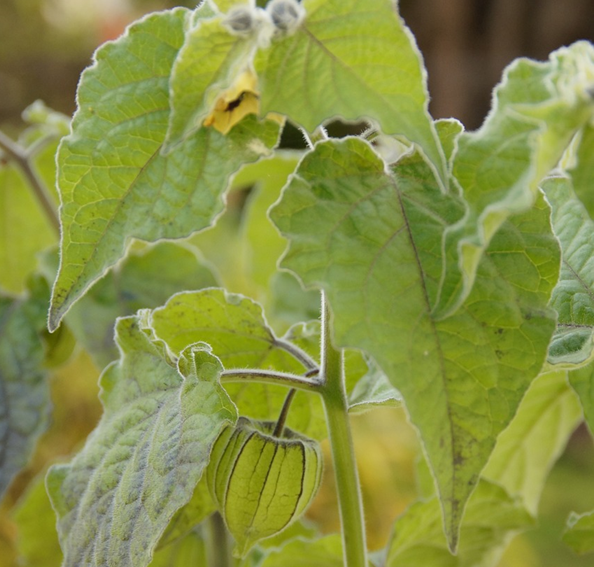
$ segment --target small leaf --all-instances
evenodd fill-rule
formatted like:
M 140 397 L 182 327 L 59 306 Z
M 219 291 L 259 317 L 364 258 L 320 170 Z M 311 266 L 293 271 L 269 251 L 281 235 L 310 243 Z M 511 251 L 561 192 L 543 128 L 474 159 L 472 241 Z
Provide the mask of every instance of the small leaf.
M 227 526 L 236 541 L 236 554 L 242 558 L 257 541 L 276 534 L 293 522 L 303 513 L 313 498 L 320 484 L 322 467 L 322 457 L 320 449 L 316 442 L 286 428 L 281 438 L 273 436 L 274 422 L 256 423 L 241 417 L 235 429 L 230 428 L 220 436 L 213 450 L 211 464 L 208 469 L 207 476 L 212 496 L 216 501 Z
M 128 28 L 127 33 L 115 42 L 107 43 L 96 52 L 94 65 L 83 73 L 78 90 L 78 109 L 72 124 L 72 134 L 63 139 L 58 154 L 62 233 L 60 270 L 54 287 L 49 326 L 53 330 L 70 307 L 89 287 L 123 256 L 132 237 L 152 242 L 162 239 L 181 238 L 209 226 L 224 207 L 223 198 L 230 176 L 246 162 L 255 161 L 267 153 L 278 139 L 279 125 L 270 121 L 260 122 L 250 116 L 225 136 L 211 128 L 201 128 L 167 155 L 161 153 L 169 117 L 169 78 L 173 63 L 184 40 L 185 27 L 190 16 L 188 10 L 176 9 L 149 16 Z
M 526 393 L 512 422 L 497 439 L 497 443 L 489 461 L 482 474 L 483 477 L 502 486 L 510 495 L 520 497 L 525 507 L 531 514 L 536 515 L 540 496 L 550 470 L 563 451 L 570 436 L 581 420 L 581 408 L 575 394 L 568 385 L 565 372 L 542 374 L 535 379 Z
M 450 554 L 442 531 L 439 501 L 435 498 L 425 501 L 419 501 L 412 505 L 396 523 L 394 537 L 388 548 L 386 567 L 469 567 L 488 566 L 496 564 L 498 557 L 513 535 L 532 526 L 535 522 L 518 501 L 510 497 L 502 487 L 481 479 L 469 502 L 461 528 L 459 549 L 456 555 Z
M 159 550 L 155 554 L 153 560 L 150 564 L 150 567 L 179 567 L 200 566 L 207 565 L 205 540 L 197 529 L 189 533 L 178 541 L 169 546 Z
M 563 535 L 563 541 L 574 551 L 579 554 L 589 553 L 594 551 L 594 511 L 579 515 L 572 512 L 568 518 L 566 524 L 566 529 Z
M 255 67 L 260 79 L 261 113 L 276 112 L 284 114 L 311 132 L 325 120 L 339 116 L 347 120 L 370 119 L 377 121 L 384 134 L 402 135 L 418 145 L 430 160 L 443 185 L 447 186 L 445 159 L 432 122 L 427 110 L 428 98 L 426 79 L 421 57 L 411 33 L 404 25 L 390 0 L 376 0 L 363 2 L 356 0 L 304 0 L 305 20 L 294 33 L 273 40 L 269 48 L 261 50 L 256 56 Z
M 580 400 L 586 422 L 592 435 L 594 435 L 594 363 L 590 363 L 588 366 L 582 367 L 576 370 L 568 372 L 568 376 L 570 384 L 577 394 Z
M 45 316 L 49 291 L 43 281 L 37 280 L 32 285 L 28 297 L 14 298 L 0 295 L 0 390 L 2 394 L 0 400 L 0 499 L 3 497 L 12 479 L 29 461 L 39 437 L 47 427 L 50 408 L 49 386 L 47 372 L 44 367 L 44 351 L 41 333 L 45 326 Z
M 278 204 L 271 210 L 271 218 L 291 243 L 280 265 L 295 272 L 306 285 L 325 288 L 332 308 L 336 345 L 363 349 L 374 358 L 396 389 L 401 392 L 412 422 L 418 427 L 436 479 L 444 509 L 446 531 L 453 547 L 465 504 L 495 444 L 497 435 L 509 424 L 524 393 L 541 368 L 555 323 L 553 312 L 546 307 L 559 270 L 559 248 L 550 228 L 549 209 L 541 196 L 530 213 L 514 217 L 500 228 L 481 263 L 473 291 L 456 315 L 439 322 L 431 313 L 438 294 L 441 269 L 441 237 L 448 226 L 460 218 L 461 204 L 456 195 L 442 195 L 430 169 L 417 153 L 401 159 L 390 174 L 368 145 L 357 138 L 317 143 L 314 150 L 304 158 Z
M 101 398 L 106 412 L 83 449 L 70 464 L 53 466 L 47 476 L 48 491 L 58 518 L 58 529 L 66 567 L 90 564 L 111 567 L 134 565 L 142 567 L 150 564 L 153 550 L 176 511 L 188 502 L 209 460 L 211 448 L 223 427 L 236 419 L 236 409 L 219 384 L 220 362 L 202 346 L 197 345 L 182 352 L 176 366 L 166 353 L 165 345 L 143 330 L 144 322 L 135 317 L 118 319 L 116 337 L 121 353 L 121 360 L 109 366 L 101 377 Z
M 549 348 L 548 362 L 554 369 L 561 368 L 573 369 L 586 364 L 594 358 L 594 223 L 573 191 L 571 180 L 565 177 L 555 177 L 548 180 L 542 185 L 553 211 L 552 219 L 553 227 L 562 247 L 562 263 L 559 281 L 553 292 L 550 305 L 558 312 L 558 326 Z
M 441 318 L 453 313 L 470 293 L 478 264 L 491 239 L 505 220 L 516 213 L 528 210 L 536 198 L 539 182 L 558 162 L 575 133 L 590 120 L 594 113 L 594 105 L 588 92 L 594 73 L 594 46 L 586 42 L 578 42 L 569 47 L 562 48 L 550 55 L 549 61 L 542 63 L 519 58 L 506 69 L 503 80 L 495 90 L 493 108 L 483 126 L 475 132 L 464 133 L 458 139 L 458 146 L 453 163 L 453 173 L 462 190 L 468 205 L 467 214 L 454 226 L 449 228 L 445 242 L 445 270 L 442 276 L 439 301 L 434 308 L 435 317 Z

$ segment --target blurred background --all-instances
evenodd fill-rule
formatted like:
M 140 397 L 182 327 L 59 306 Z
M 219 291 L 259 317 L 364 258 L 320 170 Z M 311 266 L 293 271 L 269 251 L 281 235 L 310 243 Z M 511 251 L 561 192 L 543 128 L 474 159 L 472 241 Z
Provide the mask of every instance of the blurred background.
M 455 116 L 470 130 L 479 127 L 490 107 L 491 92 L 506 65 L 519 55 L 544 60 L 552 50 L 582 38 L 594 41 L 594 0 L 400 0 L 400 12 L 415 35 L 428 67 L 432 115 L 437 118 Z M 178 2 L 168 0 L 0 0 L 0 128 L 13 134 L 21 128 L 21 111 L 35 100 L 42 99 L 47 105 L 70 116 L 75 111 L 75 92 L 79 74 L 90 62 L 95 47 L 120 35 L 128 23 L 148 12 L 181 5 L 194 8 L 196 1 Z M 357 444 L 365 448 L 365 458 L 360 460 L 371 545 L 378 548 L 386 544 L 394 518 L 416 497 L 414 470 L 418 447 L 414 430 L 407 424 L 403 410 L 384 409 L 353 418 Z M 542 498 L 539 527 L 514 539 L 499 567 L 584 567 L 594 565 L 594 557 L 577 558 L 557 540 L 569 511 L 581 512 L 594 508 L 594 453 L 589 433 L 583 425 L 576 430 L 562 458 L 553 469 Z M 33 463 L 16 481 L 0 512 L 7 514 L 36 474 L 58 455 L 67 455 L 77 448 L 100 416 L 96 384 L 99 371 L 84 352 L 80 352 L 55 374 L 52 387 L 57 401 L 52 428 L 44 437 Z M 331 471 L 327 469 L 325 486 L 309 514 L 329 531 L 337 528 Z M 0 518 L 0 567 L 14 565 L 11 550 L 19 534 L 6 518 Z M 33 522 L 31 535 L 43 537 Z

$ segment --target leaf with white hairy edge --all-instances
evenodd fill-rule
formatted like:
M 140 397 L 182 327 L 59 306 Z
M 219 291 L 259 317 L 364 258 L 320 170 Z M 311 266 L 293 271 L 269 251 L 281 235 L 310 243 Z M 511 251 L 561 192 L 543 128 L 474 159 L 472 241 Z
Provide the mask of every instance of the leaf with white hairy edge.
M 271 121 L 260 122 L 253 116 L 246 117 L 226 136 L 211 128 L 201 128 L 166 156 L 161 153 L 169 121 L 169 78 L 174 61 L 183 42 L 191 11 L 176 9 L 171 11 L 153 14 L 130 26 L 122 37 L 101 47 L 96 53 L 94 64 L 83 73 L 78 90 L 78 109 L 72 122 L 72 133 L 63 139 L 58 154 L 58 181 L 62 204 L 60 211 L 62 230 L 60 269 L 54 287 L 49 319 L 50 330 L 55 329 L 72 304 L 99 278 L 124 255 L 131 238 L 152 241 L 185 237 L 209 226 L 224 208 L 223 197 L 232 175 L 245 163 L 254 161 L 267 154 L 278 140 L 279 124 Z
M 443 187 L 448 185 L 445 159 L 435 128 L 427 109 L 428 105 L 427 78 L 420 53 L 411 34 L 399 16 L 392 0 L 304 0 L 305 19 L 292 33 L 280 35 L 272 40 L 270 47 L 260 50 L 256 55 L 255 68 L 259 78 L 262 113 L 277 112 L 287 116 L 311 132 L 324 121 L 338 116 L 347 120 L 371 119 L 379 124 L 381 130 L 387 135 L 401 135 L 419 146 L 434 168 Z
M 557 329 L 549 347 L 548 363 L 552 369 L 565 369 L 572 370 L 590 363 L 594 358 L 594 222 L 574 192 L 570 178 L 561 176 L 547 179 L 542 185 L 553 211 L 552 220 L 554 231 L 558 238 L 562 249 L 562 261 L 560 277 L 551 297 L 551 305 L 558 313 Z
M 566 529 L 563 535 L 563 542 L 569 546 L 575 552 L 579 554 L 589 553 L 594 551 L 594 511 L 582 514 L 577 514 L 573 511 L 569 516 L 566 523 Z
M 401 159 L 389 173 L 371 147 L 362 140 L 352 138 L 317 143 L 313 151 L 305 156 L 279 201 L 271 211 L 271 218 L 290 243 L 281 265 L 297 274 L 306 285 L 325 289 L 332 311 L 336 346 L 363 349 L 371 355 L 403 397 L 412 422 L 418 428 L 438 485 L 449 543 L 455 549 L 459 525 L 467 501 L 495 445 L 497 435 L 510 423 L 525 391 L 542 366 L 555 325 L 554 312 L 546 307 L 559 272 L 559 248 L 550 228 L 550 209 L 541 196 L 532 210 L 505 223 L 493 239 L 480 265 L 472 292 L 457 313 L 441 322 L 431 314 L 438 294 L 441 269 L 441 236 L 460 216 L 463 207 L 457 196 L 442 194 L 431 170 L 417 153 Z
M 442 318 L 454 313 L 471 291 L 477 267 L 491 239 L 505 220 L 514 214 L 529 210 L 537 197 L 539 181 L 556 165 L 576 132 L 594 117 L 594 102 L 588 90 L 594 82 L 594 46 L 587 42 L 578 42 L 551 53 L 548 62 L 538 62 L 527 59 L 518 59 L 507 68 L 502 81 L 495 91 L 493 109 L 479 131 L 462 133 L 457 142 L 458 146 L 453 158 L 452 171 L 468 205 L 467 213 L 458 223 L 448 229 L 445 240 L 444 270 L 441 279 L 439 300 L 434 307 L 435 317 Z
M 113 567 L 133 565 L 143 567 L 150 563 L 153 550 L 176 511 L 188 502 L 209 460 L 212 447 L 223 427 L 237 419 L 236 409 L 218 381 L 222 368 L 219 360 L 210 353 L 207 345 L 195 345 L 183 351 L 176 364 L 169 356 L 164 342 L 151 338 L 141 317 L 128 317 L 117 320 L 116 337 L 121 353 L 120 361 L 109 366 L 100 379 L 104 415 L 83 449 L 69 464 L 52 466 L 47 477 L 48 491 L 58 518 L 58 530 L 66 566 L 79 567 L 87 565 Z

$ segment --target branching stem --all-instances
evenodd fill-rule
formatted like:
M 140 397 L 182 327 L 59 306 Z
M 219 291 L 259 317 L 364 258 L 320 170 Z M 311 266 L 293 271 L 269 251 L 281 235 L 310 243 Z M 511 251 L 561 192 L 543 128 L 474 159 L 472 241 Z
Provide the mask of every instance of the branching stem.
M 302 376 L 294 374 L 268 370 L 250 369 L 227 369 L 222 372 L 221 377 L 221 382 L 243 382 L 247 381 L 284 386 L 306 391 L 319 393 L 322 386 L 320 380 L 306 378 Z
M 309 356 L 306 352 L 294 344 L 288 341 L 281 339 L 275 339 L 275 346 L 284 350 L 291 355 L 303 365 L 307 370 L 311 370 L 318 369 L 318 366 L 315 360 Z
M 288 393 L 283 404 L 280 414 L 273 432 L 273 436 L 278 438 L 282 437 L 286 421 L 288 417 L 290 407 L 297 390 L 292 388 Z

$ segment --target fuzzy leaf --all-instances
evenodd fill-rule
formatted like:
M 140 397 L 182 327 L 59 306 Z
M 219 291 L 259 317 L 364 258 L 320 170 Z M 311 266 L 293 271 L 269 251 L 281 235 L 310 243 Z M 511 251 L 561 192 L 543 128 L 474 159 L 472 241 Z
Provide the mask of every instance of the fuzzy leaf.
M 182 8 L 171 11 L 154 14 L 132 25 L 121 38 L 102 47 L 96 52 L 94 65 L 83 73 L 78 90 L 78 109 L 73 121 L 71 134 L 62 140 L 58 154 L 62 233 L 60 270 L 54 287 L 49 326 L 53 330 L 70 307 L 89 287 L 123 256 L 132 237 L 150 241 L 183 237 L 210 225 L 223 208 L 223 195 L 230 177 L 243 164 L 264 156 L 277 141 L 279 125 L 268 121 L 261 123 L 249 116 L 226 136 L 211 128 L 202 128 L 166 156 L 161 153 L 169 117 L 169 78 L 174 60 L 183 42 L 186 23 L 190 13 Z
M 482 474 L 483 477 L 499 484 L 511 495 L 520 497 L 525 507 L 531 514 L 536 515 L 540 496 L 550 470 L 565 448 L 568 439 L 581 419 L 581 408 L 575 394 L 568 385 L 565 372 L 561 372 L 542 374 L 534 380 L 523 399 L 513 420 L 506 430 L 498 438 L 496 446 L 487 465 Z
M 404 25 L 390 0 L 376 0 L 363 2 L 356 0 L 304 0 L 305 19 L 293 34 L 273 40 L 269 48 L 258 52 L 255 63 L 260 82 L 262 113 L 277 112 L 284 114 L 311 132 L 324 121 L 339 116 L 346 120 L 371 119 L 377 122 L 384 134 L 404 136 L 419 146 L 432 163 L 445 187 L 447 183 L 445 159 L 432 122 L 427 110 L 428 98 L 425 74 L 421 57 L 411 33 Z
M 570 171 L 576 193 L 586 208 L 592 220 L 594 220 L 594 125 L 586 125 L 582 131 L 579 145 L 576 152 L 576 164 L 572 167 Z
M 169 357 L 162 342 L 151 338 L 144 329 L 144 322 L 134 317 L 118 319 L 116 337 L 121 353 L 121 359 L 107 368 L 100 381 L 104 415 L 83 449 L 70 464 L 53 466 L 48 473 L 47 483 L 53 507 L 58 516 L 58 529 L 66 567 L 89 565 L 112 567 L 132 565 L 143 567 L 150 563 L 154 548 L 175 512 L 188 502 L 210 458 L 210 451 L 222 427 L 236 420 L 236 409 L 217 381 L 222 365 L 204 346 L 197 345 L 182 352 L 176 365 Z
M 495 91 L 493 109 L 479 131 L 462 134 L 458 139 L 458 148 L 453 161 L 453 173 L 463 190 L 464 197 L 468 204 L 467 213 L 461 221 L 449 229 L 445 240 L 446 260 L 439 300 L 434 309 L 436 316 L 443 317 L 454 312 L 471 291 L 477 266 L 492 237 L 507 218 L 516 213 L 528 210 L 536 198 L 539 181 L 557 164 L 573 135 L 594 116 L 594 104 L 588 91 L 594 76 L 594 46 L 584 41 L 551 53 L 549 61 L 543 63 L 519 58 L 507 68 L 502 81 Z
M 594 223 L 573 191 L 571 180 L 565 177 L 555 177 L 547 180 L 543 185 L 548 200 L 551 204 L 553 212 L 552 218 L 553 228 L 560 242 L 562 250 L 562 265 L 559 281 L 552 295 L 551 304 L 558 314 L 557 330 L 550 345 L 548 360 L 552 367 L 573 369 L 586 364 L 594 358 Z
M 271 210 L 271 218 L 291 243 L 281 265 L 295 272 L 306 285 L 325 288 L 333 313 L 337 346 L 362 348 L 372 356 L 403 396 L 412 421 L 419 429 L 437 482 L 444 511 L 446 531 L 454 548 L 464 506 L 495 444 L 496 436 L 509 424 L 527 387 L 541 368 L 554 326 L 554 315 L 546 307 L 559 270 L 559 248 L 551 232 L 548 207 L 541 197 L 532 211 L 503 225 L 480 264 L 474 289 L 456 315 L 440 322 L 432 316 L 441 270 L 440 235 L 460 214 L 460 203 L 454 196 L 441 194 L 430 170 L 416 154 L 402 160 L 389 176 L 384 165 L 365 142 L 355 139 L 320 143 L 302 161 L 280 202 Z
M 38 439 L 47 426 L 50 407 L 48 377 L 44 365 L 44 351 L 41 333 L 45 326 L 45 313 L 47 309 L 48 290 L 42 281 L 36 280 L 33 284 L 28 297 L 14 298 L 0 295 L 0 500 L 3 496 L 12 479 L 27 463 L 32 454 Z
M 588 366 L 582 367 L 573 371 L 568 372 L 569 381 L 572 387 L 578 395 L 583 411 L 586 422 L 592 435 L 594 435 L 594 363 L 590 363 Z
M 439 503 L 436 498 L 418 502 L 409 507 L 405 514 L 395 524 L 395 535 L 388 548 L 386 567 L 426 567 L 488 567 L 497 564 L 497 559 L 506 545 L 514 534 L 533 525 L 533 519 L 523 508 L 520 502 L 510 497 L 503 488 L 482 479 L 470 500 L 461 529 L 459 550 L 455 556 L 450 553 L 442 533 Z

